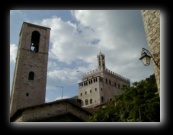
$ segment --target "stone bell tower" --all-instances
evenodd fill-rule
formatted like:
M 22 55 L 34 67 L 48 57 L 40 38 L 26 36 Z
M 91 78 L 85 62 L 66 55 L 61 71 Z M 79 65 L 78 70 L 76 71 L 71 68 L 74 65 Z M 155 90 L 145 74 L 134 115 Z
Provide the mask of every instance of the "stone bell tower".
M 103 70 L 105 70 L 105 55 L 100 52 L 98 56 L 97 54 L 98 62 L 98 69 Z
M 10 116 L 12 116 L 17 110 L 18 109 L 31 106 L 40 104 L 45 103 L 46 82 L 47 76 L 47 68 L 48 56 L 49 44 L 50 32 L 50 28 L 37 25 L 25 22 L 24 21 L 19 35 L 18 51 L 17 52 L 16 62 L 13 81 L 11 96 L 10 101 Z

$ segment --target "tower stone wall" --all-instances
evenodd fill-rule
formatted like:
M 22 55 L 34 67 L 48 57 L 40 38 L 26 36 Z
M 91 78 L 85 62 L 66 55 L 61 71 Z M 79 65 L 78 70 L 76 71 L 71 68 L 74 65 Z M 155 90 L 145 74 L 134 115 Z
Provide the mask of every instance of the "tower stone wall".
M 49 47 L 50 29 L 50 28 L 40 26 L 24 22 L 21 29 L 19 36 L 18 50 L 17 53 L 16 62 L 13 81 L 10 105 L 10 115 L 13 115 L 17 110 L 18 109 L 26 107 L 40 104 L 45 103 L 46 84 L 47 74 L 48 51 Z

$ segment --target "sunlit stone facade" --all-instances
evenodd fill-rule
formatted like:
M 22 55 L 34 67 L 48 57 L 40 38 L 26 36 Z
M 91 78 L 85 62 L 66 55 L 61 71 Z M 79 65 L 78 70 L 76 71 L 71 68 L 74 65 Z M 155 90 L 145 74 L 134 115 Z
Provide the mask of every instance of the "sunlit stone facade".
M 79 87 L 78 94 L 78 98 L 82 100 L 82 106 L 85 107 L 92 107 L 103 104 L 114 99 L 114 95 L 118 95 L 122 93 L 122 91 L 121 89 L 124 85 L 129 86 L 130 84 L 130 80 L 109 70 L 105 67 L 105 55 L 100 52 L 101 53 L 97 56 L 98 62 L 98 68 L 83 75 L 82 82 L 78 83 Z

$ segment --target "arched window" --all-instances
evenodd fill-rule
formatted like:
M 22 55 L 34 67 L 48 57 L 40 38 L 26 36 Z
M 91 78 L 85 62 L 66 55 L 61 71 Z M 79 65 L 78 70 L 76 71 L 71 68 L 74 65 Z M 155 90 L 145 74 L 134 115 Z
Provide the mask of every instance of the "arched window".
M 38 31 L 34 31 L 32 32 L 31 41 L 30 50 L 33 52 L 38 52 L 39 50 L 39 45 L 40 37 L 40 33 Z
M 85 100 L 85 105 L 88 105 L 88 99 Z
M 29 79 L 30 80 L 34 80 L 34 72 L 30 71 L 32 72 L 29 72 L 28 80 Z

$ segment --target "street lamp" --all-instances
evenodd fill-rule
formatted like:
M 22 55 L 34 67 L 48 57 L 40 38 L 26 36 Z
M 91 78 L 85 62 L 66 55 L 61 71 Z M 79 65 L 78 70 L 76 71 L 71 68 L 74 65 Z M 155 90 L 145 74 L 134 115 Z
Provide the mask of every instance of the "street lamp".
M 158 62 L 156 62 L 154 58 L 148 50 L 144 48 L 142 48 L 141 57 L 138 59 L 141 60 L 145 67 L 146 66 L 150 65 L 150 59 L 152 58 L 155 64 L 158 68 L 160 68 L 158 64 Z

